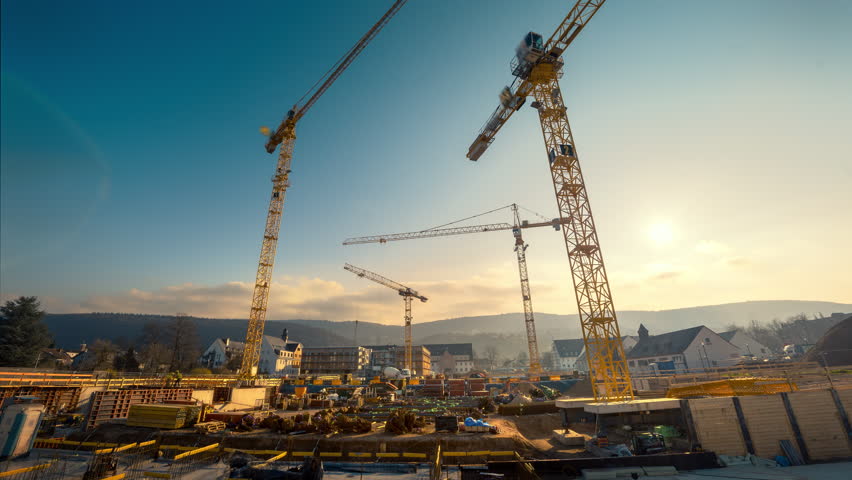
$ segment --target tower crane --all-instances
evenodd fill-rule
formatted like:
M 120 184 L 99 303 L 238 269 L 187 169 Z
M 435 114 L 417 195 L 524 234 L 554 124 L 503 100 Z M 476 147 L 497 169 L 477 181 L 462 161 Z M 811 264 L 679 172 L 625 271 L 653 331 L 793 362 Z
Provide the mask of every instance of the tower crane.
M 411 330 L 412 316 L 412 298 L 416 298 L 425 303 L 428 299 L 411 288 L 389 279 L 378 274 L 346 263 L 343 268 L 359 276 L 395 290 L 403 297 L 405 307 L 404 326 L 404 341 L 405 345 L 404 360 L 404 368 L 412 372 L 412 334 Z
M 512 230 L 515 240 L 514 249 L 517 256 L 528 346 L 530 364 L 529 369 L 530 373 L 541 373 L 542 369 L 538 348 L 525 253 L 528 246 L 522 238 L 522 229 L 550 226 L 559 231 L 562 219 L 553 219 L 552 221 L 532 223 L 520 220 L 517 203 L 510 206 L 513 212 L 514 224 L 503 223 L 447 228 L 438 228 L 412 232 L 364 237 L 351 238 L 344 240 L 343 245 L 371 243 L 385 243 L 393 241 L 435 237 L 508 230 Z
M 265 126 L 260 132 L 270 135 L 265 146 L 267 152 L 272 153 L 280 146 L 276 169 L 272 179 L 273 184 L 263 238 L 250 311 L 244 352 L 239 375 L 245 380 L 256 376 L 267 311 L 269 292 L 278 240 L 286 190 L 289 186 L 289 176 L 291 172 L 291 161 L 296 137 L 295 128 L 298 122 L 378 33 L 402 7 L 408 0 L 397 0 L 379 20 L 314 86 L 288 112 L 275 131 L 271 132 Z M 301 105 L 297 104 L 309 95 L 309 99 Z
M 594 394 L 597 401 L 629 400 L 633 398 L 631 383 L 607 276 L 574 141 L 558 81 L 562 74 L 563 61 L 562 54 L 599 10 L 606 0 L 578 0 L 546 42 L 543 36 L 534 32 L 526 33 L 509 65 L 515 80 L 500 93 L 500 103 L 469 148 L 467 158 L 477 161 L 493 141 L 497 132 L 531 95 L 535 100 L 530 104 L 538 113 L 565 241 L 587 358 L 594 386 Z

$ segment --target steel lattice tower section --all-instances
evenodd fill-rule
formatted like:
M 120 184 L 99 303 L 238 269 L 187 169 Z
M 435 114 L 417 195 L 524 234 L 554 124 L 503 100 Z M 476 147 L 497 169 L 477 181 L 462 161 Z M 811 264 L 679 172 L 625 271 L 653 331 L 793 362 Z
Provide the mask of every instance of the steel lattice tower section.
M 596 388 L 595 397 L 605 399 L 633 399 L 630 377 L 599 242 L 572 134 L 558 81 L 561 71 L 562 63 L 542 62 L 533 67 L 529 77 L 538 112 L 560 216 L 566 223 L 562 229 L 567 249 L 587 358 Z
M 280 147 L 278 160 L 275 173 L 272 178 L 273 187 L 271 195 L 254 288 L 247 331 L 245 348 L 242 360 L 240 372 L 241 376 L 245 378 L 255 377 L 257 372 L 269 298 L 269 293 L 277 247 L 286 190 L 289 186 L 289 178 L 293 149 L 296 137 L 294 129 L 290 128 L 285 133 Z
M 543 370 L 541 365 L 537 342 L 534 316 L 531 298 L 531 291 L 529 283 L 525 253 L 527 247 L 522 237 L 520 225 L 521 225 L 517 204 L 513 204 L 513 208 L 515 219 L 515 226 L 512 231 L 516 241 L 514 248 L 517 255 L 521 289 L 524 311 L 526 333 L 528 342 L 529 368 L 529 373 L 541 373 Z

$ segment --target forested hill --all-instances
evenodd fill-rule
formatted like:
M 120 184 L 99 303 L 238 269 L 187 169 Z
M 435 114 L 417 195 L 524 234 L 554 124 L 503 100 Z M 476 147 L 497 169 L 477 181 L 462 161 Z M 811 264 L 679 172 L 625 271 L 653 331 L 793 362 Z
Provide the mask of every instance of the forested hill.
M 830 317 L 833 312 L 852 312 L 852 304 L 808 301 L 754 301 L 658 311 L 619 311 L 619 322 L 622 334 L 635 334 L 638 324 L 643 323 L 653 335 L 698 325 L 705 325 L 719 333 L 732 324 L 747 328 L 754 321 L 767 324 L 776 319 L 781 320 L 803 313 L 810 319 L 816 317 Z M 414 342 L 419 343 L 452 343 L 471 342 L 477 350 L 489 344 L 500 346 L 508 352 L 525 350 L 523 313 L 508 313 L 496 315 L 457 318 L 430 322 L 416 323 L 413 328 Z M 90 343 L 98 337 L 118 342 L 123 338 L 131 343 L 138 338 L 145 323 L 161 323 L 170 321 L 173 316 L 114 313 L 91 313 L 87 314 L 49 314 L 45 320 L 59 347 L 76 350 L 82 342 Z M 301 320 L 268 320 L 265 331 L 267 335 L 279 336 L 284 328 L 288 328 L 290 338 L 309 346 L 328 346 L 351 345 L 355 343 L 355 321 Z M 553 339 L 576 338 L 580 335 L 577 315 L 536 314 L 536 325 L 541 350 L 548 350 Z M 244 319 L 224 319 L 194 318 L 201 344 L 204 349 L 218 336 L 243 341 L 248 321 Z M 390 325 L 361 321 L 357 325 L 357 343 L 364 345 L 401 343 L 403 333 L 401 325 Z M 806 335 L 813 342 L 837 321 L 830 318 L 824 320 L 808 322 L 810 330 Z
M 171 321 L 175 317 L 167 315 L 156 315 L 113 313 L 88 313 L 84 314 L 47 314 L 45 322 L 52 333 L 57 346 L 71 350 L 78 349 L 81 343 L 91 343 L 96 339 L 108 339 L 121 344 L 123 338 L 132 344 L 140 336 L 144 325 L 148 323 L 162 324 Z M 308 346 L 329 346 L 350 345 L 352 341 L 323 328 L 314 327 L 293 321 L 267 321 L 265 331 L 269 335 L 280 336 L 284 328 L 288 328 L 288 333 L 291 339 L 299 341 Z M 247 319 L 216 319 L 190 317 L 195 321 L 199 338 L 202 348 L 206 348 L 218 337 L 243 341 L 246 335 Z

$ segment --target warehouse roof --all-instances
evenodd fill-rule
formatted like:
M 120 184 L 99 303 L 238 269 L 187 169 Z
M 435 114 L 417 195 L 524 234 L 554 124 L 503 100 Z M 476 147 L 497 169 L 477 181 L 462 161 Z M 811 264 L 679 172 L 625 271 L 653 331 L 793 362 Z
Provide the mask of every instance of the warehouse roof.
M 584 346 L 584 341 L 581 337 L 580 339 L 570 339 L 554 340 L 554 346 L 557 354 L 561 357 L 576 357 L 580 355 Z

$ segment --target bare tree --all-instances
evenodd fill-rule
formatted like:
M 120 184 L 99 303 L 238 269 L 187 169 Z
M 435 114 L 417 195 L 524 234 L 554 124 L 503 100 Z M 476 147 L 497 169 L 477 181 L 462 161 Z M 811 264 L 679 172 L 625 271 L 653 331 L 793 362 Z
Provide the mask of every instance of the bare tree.
M 195 363 L 201 352 L 200 344 L 198 337 L 196 323 L 186 314 L 182 313 L 178 313 L 167 327 L 167 332 L 170 340 L 168 343 L 172 349 L 172 357 L 170 363 L 170 371 L 187 370 L 191 368 Z
M 489 368 L 493 371 L 495 361 L 496 361 L 499 355 L 499 352 L 496 346 L 489 344 L 484 351 L 485 357 L 489 362 Z

